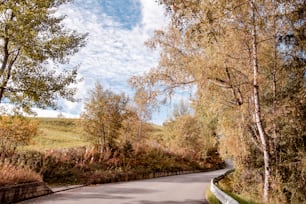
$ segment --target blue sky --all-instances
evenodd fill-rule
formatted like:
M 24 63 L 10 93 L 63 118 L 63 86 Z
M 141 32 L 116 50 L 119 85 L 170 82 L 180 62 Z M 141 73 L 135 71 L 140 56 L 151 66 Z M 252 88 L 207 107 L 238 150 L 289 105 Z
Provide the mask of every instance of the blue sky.
M 151 68 L 157 66 L 159 55 L 158 51 L 154 51 L 144 46 L 144 42 L 153 36 L 154 30 L 166 27 L 168 21 L 164 14 L 164 9 L 153 0 L 86 0 L 86 4 L 83 0 L 75 0 L 73 3 L 62 6 L 56 15 L 66 15 L 64 22 L 65 26 L 82 33 L 89 33 L 87 46 L 71 58 L 69 66 L 80 65 L 79 72 L 79 77 L 84 79 L 77 85 L 78 91 L 76 97 L 82 99 L 87 98 L 89 90 L 93 88 L 95 83 L 100 82 L 106 88 L 118 93 L 124 92 L 131 96 L 133 92 L 126 81 L 133 75 L 140 75 L 146 72 Z M 82 110 L 84 101 L 73 103 L 63 100 L 58 103 L 63 107 L 61 111 L 43 110 L 36 109 L 38 116 L 56 117 L 61 112 L 67 117 L 78 117 Z M 152 121 L 160 124 L 172 113 L 168 107 L 163 107 L 160 112 L 154 114 Z
M 105 1 L 101 1 L 101 9 L 105 14 L 109 16 L 115 21 L 120 23 L 120 27 L 124 29 L 128 29 L 131 30 L 136 26 L 141 23 L 142 17 L 142 12 L 141 7 L 142 5 L 140 1 L 130 0 L 103 0 Z

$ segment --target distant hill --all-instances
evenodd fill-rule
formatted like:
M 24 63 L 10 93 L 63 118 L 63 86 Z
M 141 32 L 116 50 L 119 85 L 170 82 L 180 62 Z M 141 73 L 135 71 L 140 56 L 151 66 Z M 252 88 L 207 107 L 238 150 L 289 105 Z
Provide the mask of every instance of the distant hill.
M 84 146 L 89 146 L 90 144 L 83 135 L 85 134 L 83 130 L 79 119 L 63 118 L 33 118 L 39 122 L 39 133 L 37 137 L 33 138 L 31 145 L 24 147 L 27 150 L 36 150 L 41 151 L 51 149 L 56 149 L 77 147 Z M 148 135 L 147 136 L 156 141 L 160 141 L 163 136 L 163 127 L 153 124 L 146 123 L 144 127 L 146 130 Z
M 84 134 L 82 130 L 79 119 L 57 118 L 35 118 L 39 123 L 39 132 L 38 136 L 34 138 L 31 145 L 25 147 L 25 149 L 40 150 L 52 149 L 67 148 L 90 145 L 83 136 Z

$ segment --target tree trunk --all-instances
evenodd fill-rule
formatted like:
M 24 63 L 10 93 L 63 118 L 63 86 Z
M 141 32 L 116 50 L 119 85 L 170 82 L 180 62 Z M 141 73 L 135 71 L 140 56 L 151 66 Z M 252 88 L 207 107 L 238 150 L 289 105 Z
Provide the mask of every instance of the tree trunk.
M 233 85 L 231 77 L 230 72 L 226 64 L 224 63 L 226 75 L 227 75 L 227 79 L 229 86 L 232 91 L 233 96 L 235 100 L 236 105 L 241 106 L 243 103 L 242 95 L 240 90 L 238 86 L 237 90 L 237 94 L 235 88 Z
M 8 45 L 9 41 L 8 38 L 5 38 L 4 43 L 3 50 L 4 54 L 2 63 L 0 72 L 0 76 L 2 79 L 0 90 L 0 103 L 1 103 L 3 96 L 6 84 L 5 86 L 5 83 L 6 79 L 5 74 L 5 70 L 7 66 L 8 62 L 9 54 L 8 49 Z
M 142 133 L 142 128 L 143 122 L 144 121 L 140 120 L 138 131 L 138 141 L 142 140 L 141 139 Z
M 9 52 L 9 38 L 5 37 L 7 38 L 4 38 L 3 50 L 3 54 L 4 54 L 2 63 L 0 71 L 0 76 L 2 79 L 0 87 L 0 104 L 3 98 L 6 87 L 11 75 L 12 68 L 19 55 L 19 53 L 20 49 L 19 48 L 15 57 L 14 56 L 11 62 L 9 62 L 10 53 Z M 8 29 L 6 25 L 4 29 L 5 30 L 5 34 L 8 35 Z M 13 11 L 10 18 L 11 22 L 12 21 L 14 17 Z M 6 76 L 5 74 L 5 70 L 8 69 Z
M 256 10 L 254 0 L 252 0 L 250 3 L 252 10 L 252 52 L 253 80 L 253 92 L 254 102 L 255 114 L 254 112 L 255 118 L 255 123 L 257 127 L 259 135 L 260 138 L 264 156 L 264 179 L 263 200 L 266 204 L 267 203 L 269 195 L 270 183 L 270 159 L 268 143 L 266 135 L 263 126 L 263 124 L 261 116 L 261 108 L 259 96 L 258 74 L 258 66 L 257 45 L 256 20 Z
M 276 105 L 277 101 L 276 97 L 277 91 L 277 65 L 278 67 L 277 60 L 278 56 L 277 55 L 277 47 L 278 43 L 277 36 L 277 24 L 276 20 L 277 16 L 276 12 L 277 8 L 275 0 L 273 3 L 274 3 L 273 8 L 274 6 L 273 21 L 273 28 L 274 32 L 273 36 L 274 40 L 274 47 L 273 45 L 274 53 L 274 59 L 272 75 L 273 77 L 273 103 L 272 108 L 273 106 L 272 113 L 274 118 L 273 119 L 273 141 L 274 139 L 273 148 L 273 152 L 275 160 L 274 162 L 277 163 L 278 161 L 277 147 L 278 143 L 277 129 L 276 120 Z
M 4 95 L 5 89 L 8 87 L 6 87 L 11 77 L 12 70 L 13 66 L 19 55 L 19 49 L 16 55 L 9 64 L 7 70 L 8 68 L 6 76 L 3 75 L 3 83 L 1 84 L 0 93 L 0 104 Z

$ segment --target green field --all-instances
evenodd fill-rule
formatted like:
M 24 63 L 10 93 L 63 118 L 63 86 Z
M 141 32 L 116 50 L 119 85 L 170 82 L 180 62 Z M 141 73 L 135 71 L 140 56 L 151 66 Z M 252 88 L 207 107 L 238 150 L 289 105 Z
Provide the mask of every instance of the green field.
M 82 128 L 78 119 L 54 118 L 35 118 L 39 123 L 39 131 L 38 136 L 34 137 L 30 145 L 23 147 L 26 149 L 42 151 L 42 150 L 53 149 L 67 148 L 90 145 L 90 143 L 86 141 Z
M 32 139 L 31 144 L 21 148 L 27 150 L 33 150 L 42 151 L 52 149 L 57 149 L 77 147 L 84 146 L 89 146 L 90 142 L 87 141 L 85 137 L 85 133 L 83 130 L 79 119 L 59 118 L 34 118 L 33 120 L 38 121 L 39 127 L 39 131 L 38 135 Z M 162 137 L 163 131 L 162 126 L 151 124 L 147 124 L 146 128 L 149 133 L 149 136 L 157 140 L 158 140 Z

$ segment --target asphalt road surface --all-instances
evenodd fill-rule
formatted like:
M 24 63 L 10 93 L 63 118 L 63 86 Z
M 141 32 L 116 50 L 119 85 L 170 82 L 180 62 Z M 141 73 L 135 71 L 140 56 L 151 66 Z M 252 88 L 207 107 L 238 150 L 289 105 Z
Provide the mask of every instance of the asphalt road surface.
M 84 204 L 142 204 L 201 204 L 205 203 L 205 190 L 212 178 L 224 173 L 227 169 L 209 172 L 174 176 L 128 182 L 108 184 L 88 186 L 56 193 L 46 196 L 22 202 L 22 204 L 47 203 L 58 204 Z

